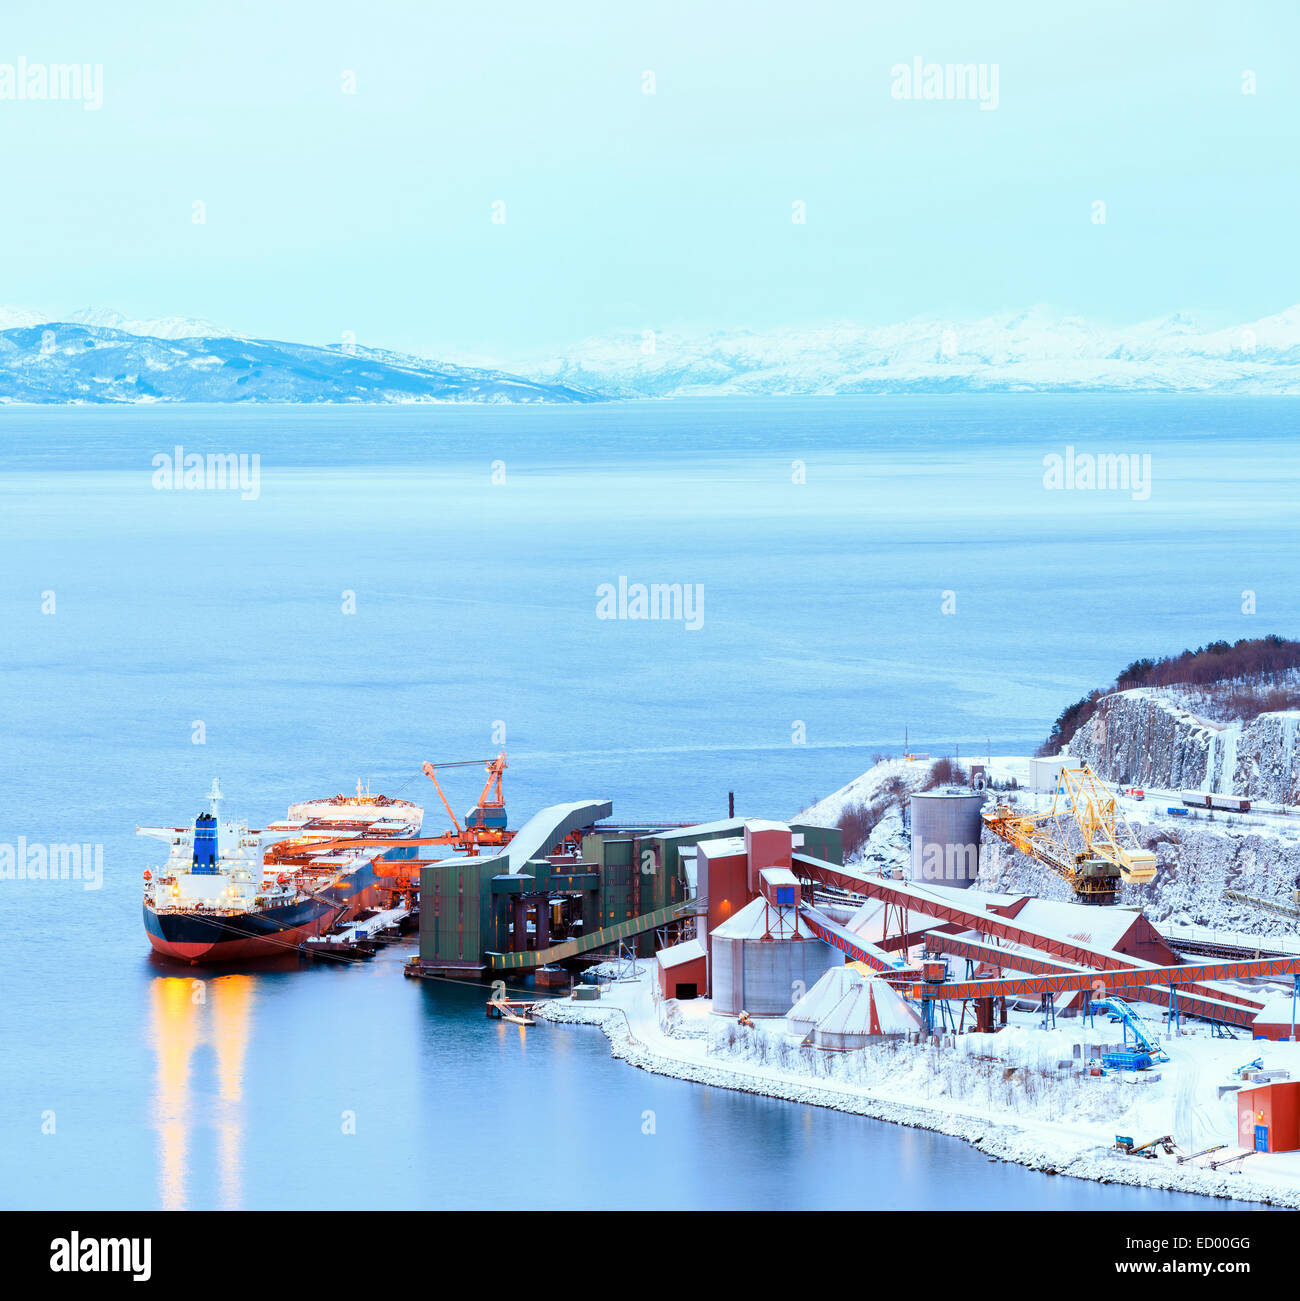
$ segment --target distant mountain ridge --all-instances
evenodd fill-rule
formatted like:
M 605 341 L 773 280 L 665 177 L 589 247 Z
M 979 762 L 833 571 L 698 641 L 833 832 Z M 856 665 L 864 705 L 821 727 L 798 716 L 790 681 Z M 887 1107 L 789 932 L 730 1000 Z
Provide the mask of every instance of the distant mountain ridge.
M 844 324 L 802 329 L 643 333 L 588 340 L 556 356 L 514 363 L 514 368 L 541 381 L 567 383 L 617 396 L 658 397 L 734 394 L 773 395 L 1049 391 L 1300 393 L 1300 305 L 1250 323 L 1210 330 L 1183 313 L 1126 327 L 1104 327 L 1042 307 L 970 321 L 918 320 L 877 327 Z
M 693 396 L 771 396 L 1031 392 L 1300 394 L 1300 305 L 1250 323 L 1209 330 L 1184 312 L 1126 327 L 1101 326 L 1042 306 L 972 321 L 916 320 L 878 327 L 850 324 L 757 331 L 656 331 L 591 339 L 554 355 L 498 365 L 459 365 L 381 349 L 249 339 L 206 321 L 180 317 L 136 321 L 112 310 L 83 309 L 60 323 L 28 310 L 0 307 L 0 403 L 241 402 L 565 402 Z
M 0 330 L 0 403 L 99 404 L 191 402 L 392 403 L 441 402 L 537 403 L 597 401 L 599 396 L 563 383 L 540 382 L 499 371 L 446 364 L 375 349 L 316 346 L 239 338 L 229 334 L 197 336 L 184 332 L 187 323 L 178 321 L 170 338 L 139 334 L 92 324 L 42 322 Z

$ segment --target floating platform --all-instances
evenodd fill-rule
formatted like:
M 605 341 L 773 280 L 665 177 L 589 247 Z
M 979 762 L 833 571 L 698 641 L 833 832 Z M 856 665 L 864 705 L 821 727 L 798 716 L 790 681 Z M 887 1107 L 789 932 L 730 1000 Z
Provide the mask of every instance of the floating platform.
M 377 911 L 365 910 L 367 915 L 356 918 L 351 923 L 320 936 L 306 938 L 299 951 L 309 957 L 329 957 L 362 960 L 372 958 L 380 948 L 400 938 L 402 924 L 409 915 L 409 909 L 397 908 Z
M 460 960 L 446 959 L 424 960 L 417 956 L 410 959 L 403 967 L 404 975 L 409 978 L 445 979 L 449 978 L 480 979 L 487 973 L 486 963 L 469 960 Z
M 486 1019 L 503 1020 L 525 1025 L 535 1024 L 528 1014 L 534 1005 L 534 1000 L 489 999 L 486 1005 Z

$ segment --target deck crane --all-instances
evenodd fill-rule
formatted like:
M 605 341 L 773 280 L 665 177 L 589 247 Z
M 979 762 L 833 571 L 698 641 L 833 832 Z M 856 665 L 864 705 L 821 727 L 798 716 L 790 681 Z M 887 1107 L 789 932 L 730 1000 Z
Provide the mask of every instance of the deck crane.
M 1117 807 L 1114 797 L 1086 764 L 1062 768 L 1050 809 L 1020 814 L 1001 801 L 982 815 L 985 825 L 1002 840 L 1045 865 L 1069 882 L 1079 902 L 1093 904 L 1115 904 L 1121 882 L 1146 885 L 1156 876 L 1156 855 L 1138 847 L 1133 831 Z
M 507 845 L 516 833 L 506 827 L 507 818 L 502 787 L 502 775 L 507 766 L 506 754 L 503 750 L 493 759 L 422 764 L 422 770 L 431 780 L 451 820 L 453 829 L 441 836 L 408 838 L 392 842 L 392 848 L 410 849 L 415 847 L 444 845 L 470 857 L 478 856 L 483 848 L 497 849 Z M 487 778 L 477 802 L 466 816 L 463 825 L 456 817 L 438 781 L 437 772 L 447 769 L 480 766 L 485 765 Z M 309 848 L 314 857 L 357 848 L 370 848 L 383 839 L 374 835 L 312 841 Z M 422 859 L 384 859 L 385 875 L 396 879 L 417 881 Z M 273 845 L 268 853 L 268 863 L 274 857 L 277 847 Z

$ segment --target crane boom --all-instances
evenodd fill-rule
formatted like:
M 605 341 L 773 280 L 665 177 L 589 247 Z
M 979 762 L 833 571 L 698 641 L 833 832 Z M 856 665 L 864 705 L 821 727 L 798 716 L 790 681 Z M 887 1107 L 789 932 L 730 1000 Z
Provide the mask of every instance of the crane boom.
M 1100 782 L 1087 764 L 1072 768 L 1062 768 L 1050 809 L 1031 813 L 1018 813 L 1004 802 L 982 815 L 985 825 L 1001 839 L 1051 869 L 1068 882 L 1082 903 L 1110 904 L 1116 901 L 1120 883 L 1147 884 L 1156 874 L 1156 854 L 1138 847 L 1134 833 L 1118 808 L 1114 797 Z M 1075 841 L 1081 842 L 1082 849 L 1074 848 Z

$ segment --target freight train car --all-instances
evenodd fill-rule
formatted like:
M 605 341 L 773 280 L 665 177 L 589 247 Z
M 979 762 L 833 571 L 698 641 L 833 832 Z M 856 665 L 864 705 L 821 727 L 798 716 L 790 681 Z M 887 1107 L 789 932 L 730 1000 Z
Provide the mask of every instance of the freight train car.
M 1183 793 L 1181 798 L 1184 805 L 1191 807 L 1217 809 L 1235 812 L 1248 812 L 1252 806 L 1249 799 L 1231 795 L 1224 795 L 1197 791 Z

